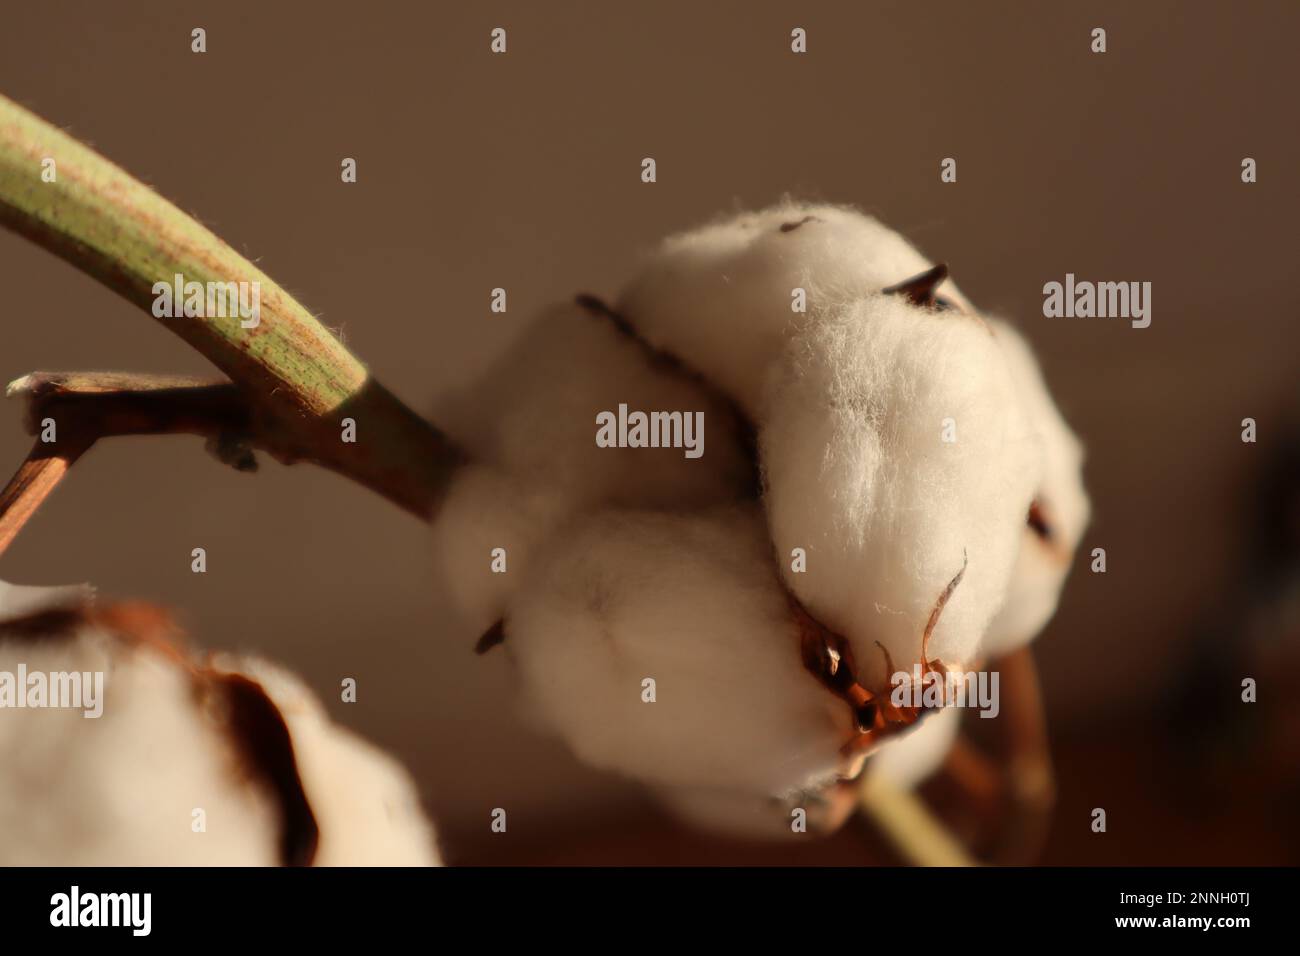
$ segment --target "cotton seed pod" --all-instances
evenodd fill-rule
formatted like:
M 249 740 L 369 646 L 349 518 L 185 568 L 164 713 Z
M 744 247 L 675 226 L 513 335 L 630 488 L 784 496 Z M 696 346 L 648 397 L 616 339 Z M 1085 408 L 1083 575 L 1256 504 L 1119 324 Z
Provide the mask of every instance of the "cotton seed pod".
M 1004 353 L 1022 404 L 1043 449 L 1042 477 L 1034 495 L 1033 511 L 1021 534 L 1021 545 L 1003 606 L 991 624 L 985 639 L 985 651 L 990 654 L 1003 654 L 1034 639 L 1054 613 L 1074 555 L 1090 517 L 1090 503 L 1082 481 L 1083 446 L 1064 419 L 1052 399 L 1031 348 L 1015 328 L 1005 322 L 992 321 L 995 338 Z
M 611 321 L 576 305 L 554 307 L 541 316 L 475 386 L 448 400 L 436 416 L 476 463 L 458 472 L 434 525 L 435 553 L 458 604 L 474 627 L 485 627 L 499 620 L 516 583 L 526 575 L 533 550 L 570 516 L 607 506 L 688 509 L 717 505 L 754 495 L 754 466 L 741 433 L 743 428 L 730 405 L 678 368 L 659 362 Z M 701 456 L 688 459 L 683 447 L 598 447 L 598 414 L 617 413 L 621 403 L 631 411 L 702 413 Z M 495 548 L 504 551 L 506 573 L 493 570 L 491 556 Z
M 928 270 L 932 264 L 898 234 L 875 219 L 848 207 L 787 201 L 763 210 L 733 215 L 663 240 L 620 296 L 617 307 L 649 343 L 678 356 L 735 399 L 752 418 L 757 415 L 766 373 L 777 361 L 789 336 L 807 323 L 839 314 L 847 303 Z M 946 301 L 969 311 L 969 304 L 949 279 L 934 290 Z M 795 289 L 804 291 L 806 312 L 793 311 Z
M 793 340 L 765 395 L 760 436 L 769 524 L 785 581 L 817 620 L 849 640 L 861 670 L 881 686 L 888 676 L 881 645 L 899 668 L 910 669 L 920 659 L 920 635 L 940 593 L 965 564 L 966 570 L 933 634 L 929 655 L 951 665 L 975 664 L 985 630 L 1003 602 L 1031 499 L 1041 476 L 1041 448 L 1023 412 L 1002 352 L 986 325 L 971 316 L 920 309 L 895 296 L 871 295 L 805 329 Z M 798 572 L 785 558 L 796 548 L 806 549 L 806 571 Z
M 422 815 L 411 779 L 393 760 L 328 720 L 303 687 L 275 666 L 254 659 L 217 666 L 199 663 L 177 645 L 177 627 L 161 609 L 139 604 L 94 605 L 85 590 L 0 587 L 0 686 L 24 695 L 25 707 L 0 690 L 0 753 L 8 770 L 0 779 L 0 865 L 129 865 L 436 864 L 432 831 Z M 31 697 L 31 675 L 77 675 L 77 706 L 53 707 L 55 696 Z M 99 715 L 87 716 L 91 696 Z
M 593 766 L 624 774 L 663 791 L 716 793 L 770 809 L 777 821 L 783 816 L 782 801 L 806 789 L 817 790 L 842 772 L 840 748 L 853 732 L 850 710 L 801 665 L 798 629 L 788 596 L 776 575 L 760 510 L 752 506 L 690 514 L 605 511 L 573 524 L 545 548 L 535 573 L 525 582 L 506 615 L 503 650 L 516 666 L 528 715 L 561 737 L 578 757 Z

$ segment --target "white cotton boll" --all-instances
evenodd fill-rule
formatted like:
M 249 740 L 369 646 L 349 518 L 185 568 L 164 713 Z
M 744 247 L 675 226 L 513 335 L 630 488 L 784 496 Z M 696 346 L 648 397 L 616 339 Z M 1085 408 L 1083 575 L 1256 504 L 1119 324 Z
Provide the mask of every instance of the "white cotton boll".
M 730 216 L 663 240 L 622 294 L 617 307 L 649 342 L 682 358 L 733 397 L 753 417 L 760 403 L 764 377 L 792 333 L 805 323 L 838 313 L 845 303 L 893 285 L 930 268 L 931 264 L 900 235 L 875 219 L 848 207 L 787 201 L 761 211 Z M 949 279 L 937 291 L 963 307 L 968 304 Z M 792 291 L 798 287 L 806 292 L 806 313 L 792 311 Z
M 795 574 L 784 560 L 780 567 L 787 583 L 819 622 L 850 639 L 860 670 L 881 686 L 887 675 L 877 640 L 902 670 L 918 662 L 924 626 L 941 593 L 968 560 L 966 573 L 944 609 L 931 643 L 930 656 L 953 666 L 974 663 L 985 629 L 1003 601 L 1032 494 L 1039 481 L 1041 452 L 1026 420 L 1002 354 L 986 326 L 971 316 L 922 310 L 896 297 L 876 295 L 859 301 L 835 317 L 807 328 L 794 342 L 767 390 L 760 442 L 767 490 L 766 501 L 773 542 L 780 557 L 806 548 L 807 571 Z
M 437 864 L 432 830 L 424 818 L 409 777 L 392 759 L 331 722 L 303 686 L 277 667 L 249 659 L 217 669 L 197 664 L 170 642 L 175 630 L 163 612 L 139 604 L 91 608 L 81 592 L 47 590 L 46 599 L 34 605 L 31 588 L 20 592 L 0 587 L 0 757 L 7 768 L 0 781 L 0 865 L 279 865 L 287 861 L 320 864 Z M 19 674 L 74 674 L 98 692 L 75 707 L 17 707 L 3 696 L 3 683 Z
M 945 707 L 937 712 L 930 714 L 900 736 L 887 740 L 866 764 L 865 774 L 871 779 L 883 779 L 899 789 L 912 789 L 939 770 L 957 738 L 961 726 L 962 711 L 955 707 Z
M 399 761 L 331 719 L 317 699 L 297 677 L 267 661 L 255 658 L 220 657 L 213 663 L 217 669 L 245 675 L 258 683 L 277 707 L 290 732 L 300 779 L 319 828 L 319 841 L 312 866 L 441 866 L 436 849 L 436 834 L 423 812 L 415 783 Z
M 988 654 L 1003 654 L 1034 639 L 1054 613 L 1074 555 L 1090 517 L 1090 504 L 1082 479 L 1083 447 L 1053 402 L 1037 362 L 1027 342 L 1007 322 L 991 322 L 997 341 L 1003 350 L 1031 424 L 1041 441 L 1044 461 L 1041 481 L 1034 494 L 1048 537 L 1028 526 L 1022 532 L 1020 549 L 1005 603 L 986 634 L 985 649 Z
M 546 549 L 542 573 L 527 581 L 505 620 L 504 650 L 517 666 L 529 715 L 560 736 L 580 759 L 597 767 L 622 773 L 661 789 L 724 789 L 759 799 L 779 798 L 837 773 L 840 747 L 851 734 L 849 709 L 802 666 L 798 626 L 771 562 L 770 546 L 758 508 L 739 508 L 695 515 L 605 512 L 573 525 Z M 645 701 L 647 679 L 654 680 L 654 702 Z
M 690 509 L 725 503 L 753 493 L 753 464 L 746 455 L 733 410 L 689 375 L 655 362 L 644 346 L 618 331 L 608 319 L 575 305 L 550 308 L 487 372 L 480 383 L 448 401 L 437 417 L 479 466 L 461 469 L 434 524 L 436 549 L 460 606 L 477 626 L 498 620 L 502 601 L 525 576 L 529 552 L 568 516 L 606 506 Z M 599 447 L 596 442 L 598 414 L 617 411 L 622 403 L 629 411 L 703 413 L 701 456 L 688 458 L 684 447 Z M 492 571 L 491 550 L 506 548 L 507 574 Z
M 0 865 L 76 865 L 99 866 L 174 865 L 276 865 L 279 822 L 277 810 L 263 789 L 239 777 L 237 755 L 224 733 L 196 704 L 192 682 L 169 655 L 147 645 L 131 647 L 102 629 L 88 626 L 71 635 L 17 638 L 0 633 L 0 671 L 15 675 L 22 663 L 29 672 L 103 672 L 103 716 L 86 719 L 81 709 L 0 709 L 0 749 L 5 767 L 0 786 Z M 192 832 L 196 808 L 205 815 L 206 832 Z

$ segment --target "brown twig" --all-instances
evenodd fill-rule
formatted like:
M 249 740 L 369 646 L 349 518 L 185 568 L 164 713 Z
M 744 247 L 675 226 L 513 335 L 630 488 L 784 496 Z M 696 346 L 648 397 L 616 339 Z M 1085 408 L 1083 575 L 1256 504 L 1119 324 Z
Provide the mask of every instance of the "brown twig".
M 0 554 L 4 553 L 17 534 L 65 476 L 70 467 L 87 448 L 75 448 L 69 442 L 55 451 L 39 441 L 5 488 L 0 493 Z
M 115 436 L 157 434 L 192 434 L 207 438 L 209 450 L 226 463 L 241 470 L 254 469 L 253 447 L 268 452 L 281 462 L 322 461 L 317 446 L 305 443 L 298 434 L 266 421 L 231 382 L 107 372 L 33 373 L 10 384 L 5 395 L 27 400 L 24 421 L 29 432 L 44 437 L 47 423 L 52 426 L 52 441 L 39 440 L 0 496 L 0 555 L 81 456 L 100 439 Z

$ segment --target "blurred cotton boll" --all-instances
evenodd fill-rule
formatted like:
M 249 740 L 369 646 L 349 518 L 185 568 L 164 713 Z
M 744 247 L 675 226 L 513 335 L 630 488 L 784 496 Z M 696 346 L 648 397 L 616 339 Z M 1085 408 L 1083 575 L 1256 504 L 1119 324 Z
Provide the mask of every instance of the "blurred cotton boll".
M 1031 500 L 1041 475 L 1041 447 L 1027 420 L 1007 366 L 987 326 L 971 316 L 919 309 L 899 297 L 876 295 L 858 301 L 837 316 L 810 326 L 794 339 L 766 391 L 760 443 L 771 533 L 778 556 L 806 548 L 808 569 L 800 574 L 781 564 L 785 581 L 819 622 L 851 640 L 860 668 L 874 676 L 869 686 L 880 687 L 888 677 L 878 641 L 902 670 L 919 662 L 921 635 L 938 597 L 967 561 L 967 571 L 943 612 L 933 636 L 930 655 L 949 664 L 970 664 L 978 658 L 985 630 L 1003 602 Z
M 1090 502 L 1082 481 L 1083 446 L 1054 403 L 1033 353 L 1019 332 L 1005 322 L 993 322 L 997 342 L 1002 348 L 1030 423 L 1041 444 L 1043 457 L 1042 476 L 1034 494 L 1033 513 L 1022 531 L 1020 548 L 1004 605 L 989 627 L 984 646 L 989 654 L 1005 653 L 1033 640 L 1053 615 L 1077 548 L 1090 517 Z
M 304 687 L 280 669 L 259 660 L 229 660 L 217 666 L 199 663 L 177 645 L 178 631 L 165 612 L 144 604 L 94 604 L 85 589 L 0 589 L 0 674 L 102 675 L 102 712 L 90 720 L 80 708 L 29 706 L 0 708 L 0 749 L 6 770 L 0 781 L 0 865 L 177 865 L 436 864 L 433 836 L 408 775 L 393 760 L 329 720 Z
M 847 303 L 929 269 L 931 264 L 900 235 L 877 220 L 848 207 L 787 201 L 760 211 L 729 216 L 661 241 L 620 297 L 617 307 L 650 343 L 682 358 L 736 400 L 753 418 L 758 415 L 765 377 L 780 355 L 788 338 L 805 324 L 836 313 Z M 964 307 L 968 303 L 948 280 L 936 291 Z M 806 312 L 795 312 L 793 290 L 805 292 Z

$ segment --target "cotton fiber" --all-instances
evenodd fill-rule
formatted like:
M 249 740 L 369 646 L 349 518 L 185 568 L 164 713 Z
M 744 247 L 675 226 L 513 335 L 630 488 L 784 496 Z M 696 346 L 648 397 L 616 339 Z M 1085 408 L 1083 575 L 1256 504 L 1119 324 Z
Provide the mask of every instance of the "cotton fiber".
M 754 495 L 755 467 L 747 452 L 733 407 L 680 369 L 654 360 L 644 346 L 621 332 L 609 320 L 574 305 L 554 308 L 543 315 L 485 375 L 480 384 L 453 398 L 437 416 L 477 463 L 458 474 L 435 524 L 435 550 L 459 605 L 474 627 L 486 627 L 500 618 L 506 598 L 528 572 L 533 550 L 570 516 L 608 506 L 688 510 L 736 501 Z M 598 447 L 598 415 L 618 410 L 620 403 L 639 410 L 704 412 L 705 453 L 699 458 L 687 458 L 681 448 Z M 492 552 L 503 550 L 505 572 L 493 569 Z
M 895 297 L 874 294 L 801 331 L 765 392 L 760 439 L 770 530 L 786 583 L 820 622 L 850 640 L 861 669 L 883 682 L 887 675 L 880 643 L 901 670 L 918 663 L 924 626 L 940 594 L 964 565 L 967 569 L 935 629 L 929 653 L 950 665 L 974 665 L 985 629 L 1003 602 L 1028 510 L 1041 473 L 1041 447 L 1026 418 L 1002 353 L 986 326 L 963 315 L 922 310 Z M 787 558 L 798 547 L 806 550 L 807 571 L 796 572 Z
M 761 211 L 741 213 L 663 240 L 622 294 L 616 307 L 651 344 L 678 356 L 735 399 L 753 417 L 758 411 L 765 375 L 778 358 L 788 337 L 802 326 L 839 313 L 846 304 L 925 271 L 933 265 L 896 232 L 850 207 L 787 201 Z M 951 281 L 945 281 L 936 291 L 962 309 L 970 306 Z M 804 290 L 806 312 L 793 311 L 795 289 Z
M 530 716 L 560 735 L 584 762 L 665 788 L 740 793 L 754 800 L 777 800 L 836 775 L 840 764 L 839 750 L 853 730 L 848 709 L 801 666 L 799 633 L 787 595 L 777 578 L 761 513 L 752 506 L 685 515 L 608 510 L 574 523 L 547 545 L 535 573 L 512 602 L 505 621 L 504 649 L 518 668 Z

